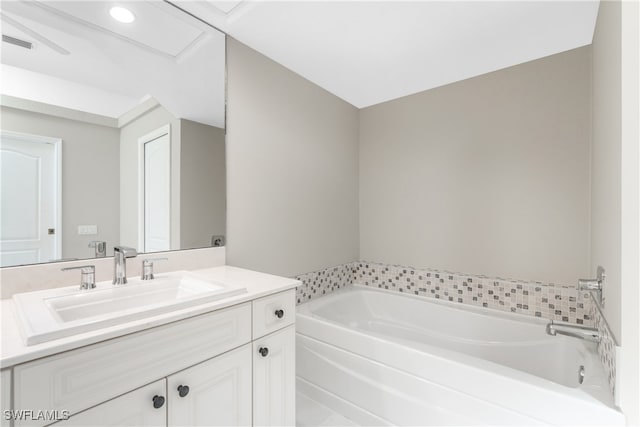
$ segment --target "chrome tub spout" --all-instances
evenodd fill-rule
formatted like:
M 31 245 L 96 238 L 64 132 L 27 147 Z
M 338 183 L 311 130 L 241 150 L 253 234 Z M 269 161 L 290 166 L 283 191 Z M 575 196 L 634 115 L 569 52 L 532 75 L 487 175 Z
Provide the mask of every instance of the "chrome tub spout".
M 563 335 L 575 338 L 582 339 L 593 342 L 599 342 L 601 339 L 600 333 L 597 329 L 575 325 L 560 323 L 555 323 L 552 321 L 546 325 L 546 333 L 553 336 L 559 335 Z

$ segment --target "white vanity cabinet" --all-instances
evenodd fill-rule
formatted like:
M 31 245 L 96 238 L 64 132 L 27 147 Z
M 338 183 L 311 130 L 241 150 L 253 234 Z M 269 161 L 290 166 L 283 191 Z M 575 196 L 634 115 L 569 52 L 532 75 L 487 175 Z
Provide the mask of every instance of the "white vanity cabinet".
M 260 426 L 295 426 L 295 370 L 290 368 L 295 365 L 295 327 L 292 325 L 266 336 L 253 342 L 253 396 L 253 416 L 254 424 Z
M 295 365 L 295 295 L 291 290 L 255 300 L 253 306 L 253 422 L 257 426 L 295 426 L 295 369 L 290 368 Z
M 34 410 L 69 411 L 71 418 L 59 422 L 55 426 L 107 425 L 172 426 L 295 425 L 295 330 L 295 290 L 289 290 L 226 308 L 17 365 L 13 366 L 13 409 Z M 43 426 L 51 422 L 43 420 L 15 420 L 14 426 L 32 425 Z
M 150 384 L 74 415 L 67 420 L 56 423 L 55 427 L 115 426 L 250 426 L 252 419 L 252 362 L 251 358 L 252 346 L 250 342 L 241 347 Z
M 167 380 L 168 414 L 168 426 L 251 426 L 252 414 L 251 402 L 252 398 L 252 347 L 250 343 L 239 348 L 170 376 Z
M 4 369 L 0 371 L 0 406 L 2 410 L 0 421 L 0 427 L 6 427 L 10 426 L 10 422 L 6 416 L 5 411 L 11 409 L 11 373 L 10 369 Z
M 163 379 L 120 396 L 82 412 L 74 415 L 67 420 L 55 423 L 55 427 L 85 427 L 98 425 L 107 427 L 162 426 L 166 425 L 167 414 L 165 401 L 166 381 Z
M 18 365 L 14 367 L 13 402 L 15 409 L 65 410 L 75 414 L 163 378 L 170 374 L 187 368 L 251 341 L 251 303 L 245 303 L 236 306 L 204 314 L 154 328 Z M 16 421 L 15 425 L 35 425 L 31 420 Z

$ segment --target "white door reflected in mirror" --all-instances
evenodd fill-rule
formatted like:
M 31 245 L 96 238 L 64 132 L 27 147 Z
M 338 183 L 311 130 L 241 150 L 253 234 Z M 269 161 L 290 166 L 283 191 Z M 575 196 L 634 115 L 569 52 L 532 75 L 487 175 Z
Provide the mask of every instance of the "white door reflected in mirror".
M 171 250 L 171 218 L 170 214 L 171 202 L 171 147 L 169 126 L 160 129 L 147 137 L 141 139 L 141 146 L 144 153 L 141 157 L 143 161 L 142 169 L 143 181 L 142 190 L 144 194 L 144 221 L 139 226 L 143 233 L 143 252 L 152 252 Z
M 60 257 L 61 247 L 59 216 L 60 195 L 58 178 L 61 140 L 52 138 L 2 131 L 0 143 L 0 181 L 1 185 L 0 196 L 1 216 L 0 239 L 0 266 L 7 266 L 51 261 Z

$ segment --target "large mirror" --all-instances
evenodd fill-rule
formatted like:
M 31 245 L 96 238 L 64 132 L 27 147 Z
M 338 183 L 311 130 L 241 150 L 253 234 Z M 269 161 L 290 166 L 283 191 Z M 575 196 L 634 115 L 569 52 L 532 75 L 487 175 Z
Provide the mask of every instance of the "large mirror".
M 132 246 L 141 253 L 224 245 L 226 223 L 225 164 L 225 36 L 165 1 L 2 1 L 1 106 L 1 190 L 0 261 L 2 266 L 112 256 L 114 245 Z

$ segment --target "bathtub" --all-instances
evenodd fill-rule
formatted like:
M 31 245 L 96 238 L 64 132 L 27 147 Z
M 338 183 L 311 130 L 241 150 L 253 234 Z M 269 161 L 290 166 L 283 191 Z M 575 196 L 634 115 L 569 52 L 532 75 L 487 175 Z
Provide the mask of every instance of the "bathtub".
M 482 425 L 594 424 L 624 425 L 624 416 L 614 408 L 604 372 L 598 358 L 595 344 L 573 338 L 546 335 L 545 328 L 547 321 L 522 315 L 490 311 L 468 306 L 355 285 L 298 306 L 296 322 L 297 386 L 300 392 L 341 413 L 362 425 Z M 579 369 L 585 375 L 579 383 Z

